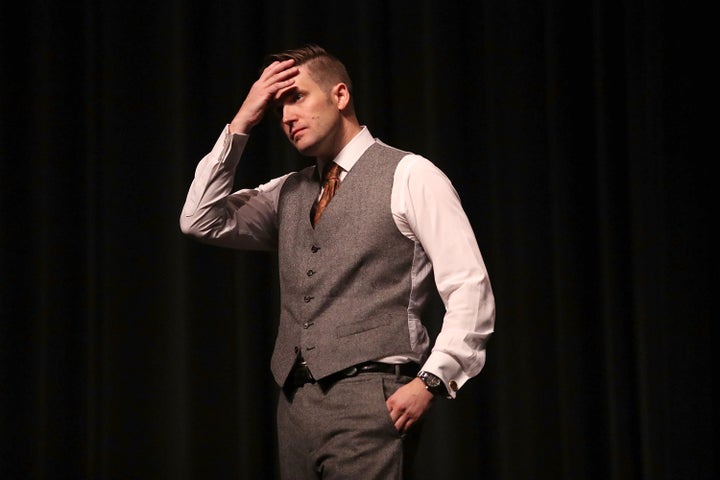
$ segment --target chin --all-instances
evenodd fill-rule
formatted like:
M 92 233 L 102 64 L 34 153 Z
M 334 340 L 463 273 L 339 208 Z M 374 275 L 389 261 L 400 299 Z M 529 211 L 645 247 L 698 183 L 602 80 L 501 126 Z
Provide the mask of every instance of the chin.
M 295 147 L 300 154 L 304 156 L 317 156 L 316 149 L 316 145 L 312 144 L 310 145 L 305 145 L 304 146 L 302 142 L 298 142 L 300 143 L 295 144 Z

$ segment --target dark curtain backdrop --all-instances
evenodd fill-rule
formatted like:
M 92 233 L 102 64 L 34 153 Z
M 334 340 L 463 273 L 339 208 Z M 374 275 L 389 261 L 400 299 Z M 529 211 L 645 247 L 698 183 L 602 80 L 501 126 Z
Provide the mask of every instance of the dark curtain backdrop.
M 276 392 L 268 370 L 278 308 L 274 254 L 228 251 L 201 245 L 181 236 L 177 219 L 196 166 L 239 107 L 266 53 L 317 41 L 344 59 L 354 79 L 360 120 L 386 143 L 425 155 L 446 171 L 461 195 L 489 269 L 497 301 L 497 323 L 485 370 L 452 401 L 438 401 L 427 424 L 419 463 L 423 479 L 628 479 L 673 480 L 716 479 L 711 358 L 717 315 L 710 313 L 710 284 L 716 278 L 707 231 L 711 229 L 708 158 L 694 155 L 697 105 L 692 103 L 712 56 L 696 64 L 702 46 L 696 21 L 706 14 L 675 2 L 646 0 L 431 2 L 427 1 L 299 2 L 290 1 L 3 2 L 0 16 L 1 88 L 0 259 L 0 479 L 262 479 L 275 477 L 274 405 Z M 252 186 L 305 164 L 270 123 L 257 127 L 238 175 L 238 186 Z M 436 327 L 443 308 L 437 300 L 430 310 Z

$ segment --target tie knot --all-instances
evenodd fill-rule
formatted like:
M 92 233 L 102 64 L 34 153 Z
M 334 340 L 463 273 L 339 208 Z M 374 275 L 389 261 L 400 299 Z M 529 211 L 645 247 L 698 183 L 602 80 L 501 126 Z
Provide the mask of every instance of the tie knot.
M 338 179 L 340 173 L 341 167 L 337 163 L 333 162 L 329 162 L 324 168 L 323 177 L 323 182 L 333 179 Z

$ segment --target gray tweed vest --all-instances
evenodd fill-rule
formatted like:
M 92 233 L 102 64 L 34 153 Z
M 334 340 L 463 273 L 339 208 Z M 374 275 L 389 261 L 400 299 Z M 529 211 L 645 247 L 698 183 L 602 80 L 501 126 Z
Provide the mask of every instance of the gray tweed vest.
M 386 356 L 405 353 L 410 350 L 407 309 L 410 295 L 414 242 L 402 235 L 394 223 L 391 212 L 391 195 L 394 173 L 398 163 L 407 153 L 376 142 L 365 152 L 347 175 L 315 228 L 311 227 L 309 213 L 319 190 L 319 182 L 315 167 L 309 167 L 290 176 L 282 187 L 278 209 L 278 248 L 281 310 L 277 337 L 271 363 L 271 368 L 276 382 L 282 386 L 298 356 L 302 354 L 315 378 L 319 379 L 358 363 Z

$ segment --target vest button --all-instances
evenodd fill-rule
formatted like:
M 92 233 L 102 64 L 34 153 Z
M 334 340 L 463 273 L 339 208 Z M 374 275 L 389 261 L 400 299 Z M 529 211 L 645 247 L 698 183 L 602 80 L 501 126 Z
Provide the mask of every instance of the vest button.
M 314 323 L 315 322 L 306 322 L 303 324 L 303 328 L 306 329 L 310 328 Z
M 297 354 L 301 351 L 300 350 L 298 346 L 295 346 L 294 349 L 294 353 Z
M 313 276 L 315 272 L 312 270 L 308 270 L 307 272 L 307 276 L 309 277 Z
M 312 296 L 304 296 L 304 299 L 303 299 L 305 303 L 309 303 L 310 301 L 314 299 L 314 297 Z
M 315 245 L 314 244 L 311 248 L 312 253 L 317 253 L 317 251 L 321 250 L 319 249 L 321 248 Z

